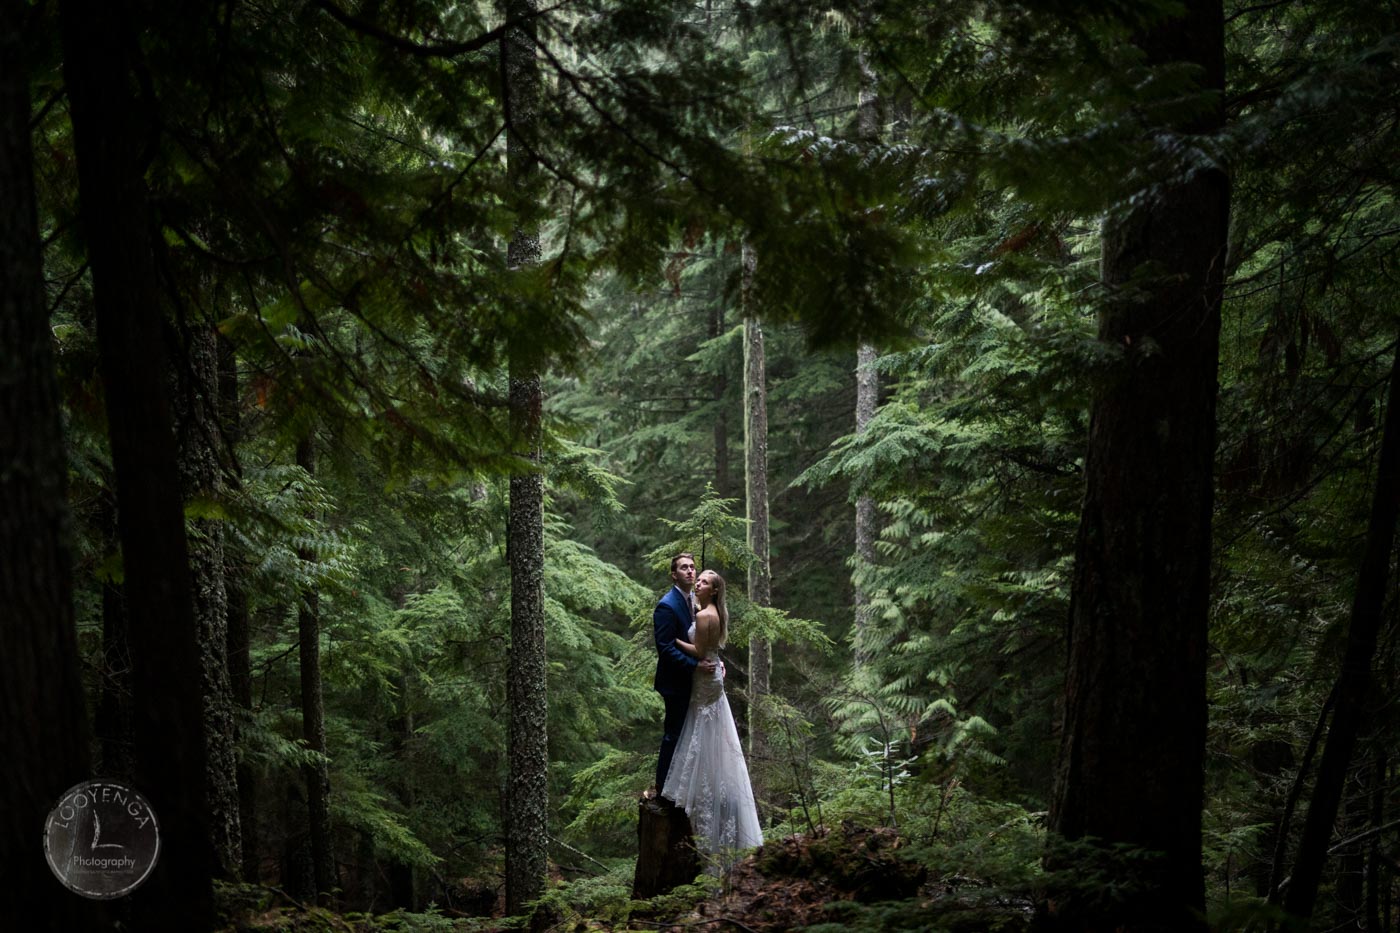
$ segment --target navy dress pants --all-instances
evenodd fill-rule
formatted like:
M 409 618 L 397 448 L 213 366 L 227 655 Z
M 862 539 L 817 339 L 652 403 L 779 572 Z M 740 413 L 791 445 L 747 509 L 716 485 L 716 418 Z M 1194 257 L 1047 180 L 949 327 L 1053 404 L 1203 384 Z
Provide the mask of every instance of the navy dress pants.
M 656 784 L 658 796 L 663 789 L 685 720 L 689 704 L 689 694 L 661 695 L 665 705 L 664 723 L 656 774 Z

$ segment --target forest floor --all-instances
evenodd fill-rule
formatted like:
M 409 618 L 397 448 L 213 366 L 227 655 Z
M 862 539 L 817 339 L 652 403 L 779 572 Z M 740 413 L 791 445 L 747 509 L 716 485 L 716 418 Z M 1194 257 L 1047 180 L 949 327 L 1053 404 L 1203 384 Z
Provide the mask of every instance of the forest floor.
M 794 835 L 770 842 L 734 865 L 718 885 L 697 888 L 697 896 L 615 904 L 591 917 L 576 910 L 557 910 L 534 927 L 538 930 L 567 931 L 608 929 L 684 932 L 734 930 L 767 933 L 805 928 L 824 933 L 845 930 L 920 929 L 953 932 L 993 930 L 1015 933 L 1029 929 L 1030 901 L 1007 896 L 979 879 L 954 875 L 933 876 L 925 866 L 905 857 L 902 841 L 893 830 L 860 828 L 847 824 L 833 830 Z M 454 917 L 446 913 L 341 914 L 295 901 L 280 891 L 246 885 L 222 889 L 227 924 L 220 933 L 282 933 L 286 931 L 338 931 L 342 933 L 460 933 L 523 929 L 522 920 L 497 917 Z

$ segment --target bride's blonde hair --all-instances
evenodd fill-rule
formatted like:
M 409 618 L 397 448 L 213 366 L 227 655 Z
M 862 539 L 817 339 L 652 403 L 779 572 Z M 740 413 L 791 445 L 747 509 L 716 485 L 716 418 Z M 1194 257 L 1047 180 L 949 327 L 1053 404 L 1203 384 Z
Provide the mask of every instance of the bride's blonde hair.
M 701 575 L 712 574 L 713 586 L 711 603 L 715 606 L 721 625 L 717 646 L 722 647 L 726 646 L 729 623 L 729 617 L 725 595 L 726 585 L 724 578 L 715 571 L 706 569 Z

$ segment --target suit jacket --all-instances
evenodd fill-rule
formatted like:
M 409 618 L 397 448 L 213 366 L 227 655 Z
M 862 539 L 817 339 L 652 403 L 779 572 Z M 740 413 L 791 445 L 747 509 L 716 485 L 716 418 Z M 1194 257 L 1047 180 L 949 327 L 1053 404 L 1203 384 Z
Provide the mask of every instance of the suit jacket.
M 697 665 L 697 660 L 679 649 L 674 643 L 677 638 L 684 639 L 691 623 L 690 607 L 685 603 L 687 598 L 674 585 L 657 603 L 653 617 L 654 633 L 658 656 L 657 668 L 654 680 L 654 689 L 663 695 L 690 695 L 693 673 Z

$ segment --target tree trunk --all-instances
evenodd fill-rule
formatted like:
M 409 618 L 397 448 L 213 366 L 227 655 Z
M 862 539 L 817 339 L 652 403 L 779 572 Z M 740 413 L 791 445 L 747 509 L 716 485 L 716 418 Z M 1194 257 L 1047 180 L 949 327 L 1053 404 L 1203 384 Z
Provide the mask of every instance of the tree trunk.
M 1380 848 L 1380 837 L 1378 833 L 1369 842 L 1367 849 L 1365 914 L 1366 918 L 1365 929 L 1373 932 L 1382 930 L 1380 893 L 1383 855 Z M 1382 744 L 1375 766 L 1372 771 L 1370 826 L 1374 829 L 1384 825 L 1386 793 L 1388 785 L 1389 756 Z
M 512 474 L 510 481 L 507 549 L 511 575 L 511 635 L 508 672 L 509 742 L 506 835 L 506 912 L 514 916 L 542 894 L 547 874 L 548 811 L 547 664 L 543 593 L 543 477 L 538 469 Z M 533 41 L 535 0 L 508 0 L 507 19 L 526 19 L 524 24 L 508 33 L 503 44 L 508 120 L 507 157 L 513 189 L 520 193 L 517 218 L 529 215 L 537 173 L 527 137 L 533 132 L 539 99 L 539 81 Z M 509 398 L 512 436 L 527 459 L 537 468 L 541 461 L 542 387 L 538 363 L 518 336 L 509 360 Z M 542 245 L 533 223 L 521 221 L 516 228 L 508 248 L 508 265 L 520 275 L 539 262 Z
M 879 393 L 878 378 L 873 366 L 876 356 L 875 348 L 863 343 L 858 350 L 856 375 L 857 389 L 855 421 L 857 434 L 864 433 L 875 412 Z M 876 559 L 875 542 L 878 532 L 874 499 L 870 494 L 862 494 L 857 498 L 855 522 L 855 556 L 858 567 L 870 567 Z M 863 645 L 871 619 L 871 610 L 868 593 L 857 583 L 853 589 L 855 662 L 858 666 L 868 662 L 868 649 Z
M 1400 511 L 1400 342 L 1396 346 L 1381 444 L 1380 459 L 1364 551 L 1353 601 L 1344 657 L 1336 686 L 1335 707 L 1319 766 L 1317 780 L 1307 814 L 1284 906 L 1289 912 L 1301 918 L 1311 918 L 1346 776 L 1365 715 L 1365 706 L 1386 596 L 1396 522 Z
M 211 838 L 222 878 L 233 879 L 240 875 L 242 842 L 239 816 L 232 698 L 227 661 L 228 600 L 225 587 L 223 522 L 197 518 L 190 525 L 189 551 L 194 588 L 194 605 L 199 633 L 207 765 L 208 816 Z M 218 349 L 216 332 L 206 326 L 183 329 L 184 358 L 176 371 L 174 405 L 183 493 L 186 500 L 215 497 L 223 482 L 216 442 L 218 435 Z
M 307 809 L 302 792 L 304 785 L 289 779 L 281 788 L 282 796 L 281 850 L 279 864 L 279 878 L 282 889 L 296 897 L 306 899 L 315 897 L 316 880 L 309 842 L 310 834 L 307 823 Z
M 133 908 L 142 929 L 205 929 L 213 923 L 212 878 L 215 864 L 206 821 L 203 701 L 197 678 L 180 675 L 201 669 L 175 443 L 166 384 L 161 305 L 152 252 L 151 228 L 141 153 L 153 115 L 139 107 L 130 90 L 138 83 L 126 53 L 138 49 L 137 35 L 148 32 L 118 4 L 65 0 L 60 5 L 65 76 L 76 148 L 81 214 L 93 279 L 99 351 L 115 477 L 133 667 L 133 722 L 136 739 L 137 785 L 155 810 L 162 830 L 162 854 L 146 884 L 133 895 Z
M 699 854 L 694 846 L 691 825 L 683 807 L 663 805 L 657 797 L 642 797 L 639 801 L 638 836 L 638 856 L 634 873 L 633 899 L 647 899 L 667 892 L 680 885 L 693 883 L 701 870 Z
M 722 367 L 714 375 L 712 387 L 715 410 L 713 433 L 714 443 L 714 481 L 716 494 L 722 498 L 728 498 L 730 485 L 729 467 L 728 419 L 724 401 L 729 382 Z M 708 335 L 713 340 L 724 333 L 725 311 L 723 302 L 717 299 L 713 302 Z
M 1050 868 L 1094 867 L 1104 874 L 1095 891 L 1052 886 L 1040 920 L 1051 929 L 1203 930 L 1204 884 L 1201 860 L 1207 622 L 1220 306 L 1229 208 L 1229 181 L 1219 169 L 1200 169 L 1184 180 L 1165 182 L 1104 231 L 1103 277 L 1108 296 L 1100 316 L 1099 339 L 1122 358 L 1092 403 L 1086 484 L 1072 585 L 1065 712 L 1050 825 L 1058 837 L 1081 845 L 1050 853 Z M 1223 87 L 1223 20 L 1219 0 L 1188 0 L 1184 17 L 1161 24 L 1139 43 L 1151 64 L 1190 62 L 1203 67 L 1208 89 Z M 1219 100 L 1211 115 L 1185 130 L 1208 133 L 1220 125 Z
M 748 598 L 755 607 L 771 607 L 771 569 L 769 563 L 769 508 L 767 466 L 768 439 L 764 342 L 762 327 L 750 306 L 752 279 L 756 266 L 756 256 L 746 240 L 741 247 L 742 278 L 741 297 L 744 313 L 745 480 L 749 546 L 757 558 L 748 575 Z M 764 773 L 768 756 L 764 716 L 766 708 L 765 699 L 770 692 L 771 646 L 766 638 L 756 637 L 750 640 L 749 663 L 749 761 L 755 800 L 761 803 L 765 797 Z
M 250 657 L 250 625 L 248 601 L 241 578 L 244 568 L 241 561 L 231 560 L 226 552 L 225 563 L 227 602 L 227 652 L 231 698 L 243 717 L 250 716 L 252 711 L 252 681 Z M 257 828 L 257 774 L 250 764 L 240 759 L 236 764 L 235 774 L 240 835 L 240 879 L 255 884 L 259 879 L 259 844 Z M 242 735 L 235 718 L 234 746 L 236 750 Z
M 253 710 L 249 605 L 244 585 L 247 556 L 236 552 L 229 541 L 224 554 L 224 576 L 227 601 L 226 650 L 230 694 L 233 702 L 246 718 Z M 241 876 L 244 881 L 255 882 L 260 878 L 257 827 L 257 775 L 248 763 L 240 760 L 236 767 L 236 777 L 241 845 Z M 236 447 L 242 436 L 242 421 L 239 396 L 236 352 L 228 340 L 221 338 L 219 342 L 219 414 L 228 443 Z M 240 732 L 235 718 L 235 748 Z
M 857 353 L 855 427 L 857 435 L 864 433 L 875 412 L 878 403 L 879 379 L 874 367 L 876 352 L 872 345 L 861 343 Z M 859 62 L 861 79 L 858 114 L 858 132 L 863 142 L 878 143 L 880 132 L 878 78 L 863 52 Z M 878 534 L 874 498 L 867 493 L 857 497 L 855 521 L 855 558 L 858 567 L 870 567 L 875 561 L 875 540 Z M 860 667 L 868 660 L 864 639 L 871 615 L 868 595 L 858 583 L 853 588 L 855 664 Z
M 322 756 L 317 762 L 304 765 L 302 769 L 306 787 L 308 820 L 313 875 L 319 904 L 329 905 L 337 882 L 329 814 L 330 786 L 324 718 L 324 703 L 320 661 L 319 604 L 318 594 L 313 588 L 303 594 L 298 611 L 299 666 L 304 742 L 308 749 Z M 315 457 L 312 439 L 308 436 L 298 443 L 296 454 L 298 464 L 311 476 L 315 471 Z M 303 549 L 298 553 L 303 562 L 315 561 L 315 553 Z
M 122 584 L 112 577 L 101 583 L 101 604 L 103 631 L 103 643 L 99 693 L 94 726 L 101 760 L 99 773 L 103 776 L 127 782 L 134 780 L 136 770 L 132 716 L 132 669 L 127 612 Z M 109 481 L 109 487 L 102 490 L 96 519 L 104 545 L 113 554 L 121 553 L 118 533 L 114 481 Z
M 1333 901 L 1335 905 L 1334 915 L 1329 919 L 1328 929 L 1335 931 L 1364 931 L 1366 853 L 1369 847 L 1364 839 L 1337 849 Z M 1355 837 L 1366 831 L 1371 809 L 1369 766 L 1358 769 L 1351 777 L 1351 793 L 1344 801 L 1342 808 L 1341 832 L 1345 838 Z
M 88 930 L 102 924 L 102 907 L 63 890 L 45 864 L 39 835 L 50 809 L 67 788 L 92 776 L 89 769 L 88 731 L 74 621 L 69 536 L 71 526 L 66 497 L 67 464 L 43 283 L 29 125 L 30 105 L 23 20 L 26 4 L 0 4 L 0 191 L 0 367 L 0 603 L 7 617 L 0 627 L 0 756 L 7 772 L 0 794 L 0 866 L 4 866 L 7 890 L 0 902 L 0 928 L 8 930 Z

